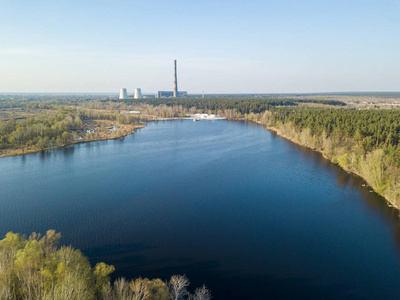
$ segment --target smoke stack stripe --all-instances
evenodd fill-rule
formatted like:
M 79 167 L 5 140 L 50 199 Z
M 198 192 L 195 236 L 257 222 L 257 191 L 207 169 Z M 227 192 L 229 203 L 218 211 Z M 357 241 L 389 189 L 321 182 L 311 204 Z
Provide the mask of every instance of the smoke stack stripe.
M 177 62 L 178 61 L 174 60 L 174 86 L 173 97 L 178 97 L 178 93 L 177 76 Z

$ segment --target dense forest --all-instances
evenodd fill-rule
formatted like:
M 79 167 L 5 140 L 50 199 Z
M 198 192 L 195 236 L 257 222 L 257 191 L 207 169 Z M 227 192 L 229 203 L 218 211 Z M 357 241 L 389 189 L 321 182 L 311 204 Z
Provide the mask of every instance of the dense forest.
M 206 111 L 210 110 L 215 112 L 219 111 L 223 111 L 227 109 L 235 109 L 242 114 L 259 113 L 276 106 L 296 106 L 300 103 L 315 103 L 328 105 L 345 106 L 344 102 L 332 100 L 298 100 L 290 99 L 268 98 L 233 98 L 227 97 L 225 98 L 146 98 L 125 100 L 125 103 L 130 104 L 146 104 L 154 106 L 165 105 L 170 107 L 173 106 L 181 106 L 184 108 L 188 109 L 192 107 Z
M 17 300 L 21 299 L 40 300 L 95 300 L 175 300 L 180 299 L 207 300 L 211 299 L 211 292 L 204 286 L 196 289 L 192 295 L 188 290 L 189 280 L 185 275 L 174 275 L 167 283 L 158 278 L 152 280 L 139 278 L 128 281 L 124 278 L 119 278 L 112 283 L 109 276 L 115 269 L 112 265 L 108 265 L 102 262 L 96 264 L 93 268 L 81 251 L 75 249 L 70 246 L 58 246 L 61 234 L 49 229 L 44 236 L 34 233 L 28 238 L 22 235 L 9 232 L 4 239 L 0 241 L 0 300 Z
M 82 127 L 82 120 L 79 114 L 73 110 L 61 110 L 56 113 L 43 111 L 35 116 L 18 122 L 14 119 L 11 119 L 6 122 L 0 122 L 0 149 L 5 149 L 17 146 L 24 145 L 24 147 L 29 147 L 34 146 L 42 150 L 51 147 L 59 147 L 73 141 L 73 135 L 71 131 L 79 129 Z
M 400 167 L 400 110 L 337 110 L 315 109 L 298 109 L 296 110 L 282 109 L 277 108 L 274 112 L 272 121 L 275 123 L 279 122 L 284 123 L 291 123 L 297 131 L 306 128 L 310 129 L 310 134 L 319 136 L 323 135 L 330 136 L 338 136 L 344 139 L 351 138 L 357 143 L 363 153 L 369 152 L 375 148 L 385 148 L 387 153 L 394 161 L 396 166 Z

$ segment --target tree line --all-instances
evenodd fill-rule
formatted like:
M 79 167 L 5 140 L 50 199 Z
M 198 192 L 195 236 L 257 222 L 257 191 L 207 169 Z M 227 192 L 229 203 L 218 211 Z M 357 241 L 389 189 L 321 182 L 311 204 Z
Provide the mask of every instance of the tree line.
M 14 119 L 9 120 L 6 122 L 0 122 L 0 149 L 7 149 L 17 147 L 36 147 L 42 150 L 51 147 L 59 147 L 71 143 L 74 139 L 72 131 L 82 128 L 82 116 L 77 112 L 73 110 L 60 110 L 56 112 L 48 111 L 43 111 L 34 116 L 21 121 L 17 121 Z
M 82 252 L 69 246 L 59 246 L 61 234 L 49 229 L 44 236 L 34 233 L 27 238 L 23 235 L 10 232 L 0 242 L 0 299 L 7 300 L 18 300 L 22 299 L 37 300 L 129 300 L 176 300 L 180 299 L 203 300 L 211 300 L 211 291 L 205 286 L 196 289 L 193 294 L 187 291 L 190 283 L 186 275 L 175 275 L 165 282 L 160 279 L 151 280 L 140 278 L 129 280 L 120 278 L 111 283 L 110 274 L 116 269 L 112 266 L 101 262 L 92 267 Z
M 247 119 L 259 122 L 277 130 L 281 134 L 300 144 L 322 152 L 326 157 L 346 170 L 361 175 L 373 189 L 387 199 L 398 208 L 400 208 L 400 110 L 357 110 L 310 108 L 285 108 L 281 107 L 272 109 L 259 114 L 252 114 L 246 115 Z
M 130 104 L 146 104 L 154 106 L 165 105 L 170 107 L 175 106 L 181 106 L 187 109 L 194 107 L 198 109 L 206 110 L 219 111 L 217 110 L 223 111 L 226 109 L 235 109 L 242 114 L 256 113 L 260 113 L 273 107 L 280 106 L 297 106 L 299 102 L 306 103 L 315 103 L 331 105 L 346 106 L 344 102 L 332 100 L 300 100 L 292 99 L 270 98 L 237 98 L 228 97 L 224 98 L 153 98 L 131 99 L 124 100 L 125 103 Z
M 359 152 L 366 153 L 376 149 L 383 149 L 396 167 L 400 167 L 400 110 L 347 110 L 325 109 L 290 109 L 276 108 L 273 113 L 271 121 L 275 124 L 279 122 L 285 124 L 290 123 L 297 132 L 304 129 L 310 129 L 310 136 L 322 136 L 333 137 L 337 140 L 344 141 L 352 140 L 352 144 L 358 148 Z
M 24 119 L 20 120 L 11 119 L 7 121 L 0 121 L 0 150 L 5 149 L 22 148 L 43 150 L 46 149 L 57 148 L 71 144 L 78 139 L 76 132 L 84 130 L 84 120 L 105 120 L 116 121 L 121 124 L 134 124 L 139 123 L 138 119 L 131 115 L 124 115 L 117 112 L 101 112 L 84 109 L 80 109 L 73 107 L 59 106 L 55 105 L 47 106 L 44 104 L 38 109 L 27 103 L 26 110 L 35 109 L 35 114 Z
M 144 109 L 147 113 L 166 117 L 183 116 L 187 113 L 205 112 L 212 113 L 231 119 L 255 121 L 277 129 L 282 134 L 298 143 L 322 152 L 333 162 L 339 164 L 343 169 L 362 176 L 375 191 L 382 195 L 400 209 L 400 110 L 360 110 L 324 108 L 318 108 L 297 106 L 297 103 L 311 102 L 321 103 L 317 100 L 293 100 L 287 99 L 281 102 L 272 102 L 268 103 L 269 99 L 227 99 L 223 98 L 213 99 L 184 99 L 164 98 L 162 99 L 141 99 L 131 102 Z M 342 108 L 345 104 L 339 101 L 322 100 L 327 104 Z M 252 101 L 259 104 L 266 101 L 264 106 L 247 106 Z M 220 104 L 214 105 L 214 100 Z

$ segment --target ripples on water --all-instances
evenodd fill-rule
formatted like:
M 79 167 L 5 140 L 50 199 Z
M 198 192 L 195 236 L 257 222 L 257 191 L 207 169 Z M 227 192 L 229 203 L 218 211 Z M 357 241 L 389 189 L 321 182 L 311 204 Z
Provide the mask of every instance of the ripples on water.
M 63 149 L 19 157 L 0 158 L 0 232 L 3 236 L 8 231 L 27 233 L 53 228 L 63 233 L 63 242 L 83 250 L 93 263 L 100 261 L 116 265 L 116 276 L 135 277 L 139 276 L 169 278 L 173 273 L 187 274 L 195 287 L 204 283 L 212 289 L 215 299 L 314 298 L 377 298 L 396 299 L 400 296 L 399 230 L 398 213 L 386 205 L 383 199 L 362 186 L 362 180 L 346 173 L 314 152 L 295 145 L 255 125 L 228 121 L 181 121 L 149 123 L 147 127 L 124 139 L 81 144 Z

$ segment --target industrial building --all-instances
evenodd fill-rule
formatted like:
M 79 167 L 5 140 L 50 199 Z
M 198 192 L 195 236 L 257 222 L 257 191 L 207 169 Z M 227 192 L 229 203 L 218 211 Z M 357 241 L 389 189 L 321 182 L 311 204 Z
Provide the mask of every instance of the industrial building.
M 134 92 L 134 98 L 136 99 L 143 98 L 141 91 L 141 90 L 140 88 L 136 88 Z
M 172 91 L 158 91 L 158 95 L 157 93 L 158 98 L 168 98 L 175 97 L 174 92 Z M 176 98 L 177 97 L 187 97 L 187 91 L 178 91 Z
M 173 97 L 173 91 L 158 91 L 158 98 L 168 98 Z
M 155 97 L 162 98 L 181 97 L 179 98 L 187 97 L 188 95 L 187 91 L 178 91 L 177 72 L 177 62 L 178 61 L 174 60 L 174 87 L 173 91 L 158 91 L 158 92 Z M 141 88 L 135 88 L 134 93 L 134 97 L 135 99 L 146 98 L 150 98 L 155 96 L 153 96 L 147 95 L 143 96 L 141 90 Z M 125 88 L 121 88 L 120 91 L 119 99 L 128 99 L 127 89 Z
M 120 90 L 119 99 L 124 100 L 124 99 L 128 99 L 127 89 L 125 88 L 121 88 Z M 142 91 L 141 93 L 141 88 L 135 88 L 134 93 L 134 98 L 136 99 L 143 98 Z
M 182 97 L 180 98 L 184 97 L 187 97 L 188 93 L 187 95 L 187 91 L 179 91 L 177 97 Z
M 128 97 L 127 93 L 127 89 L 125 88 L 121 88 L 120 91 L 119 99 L 127 99 Z

